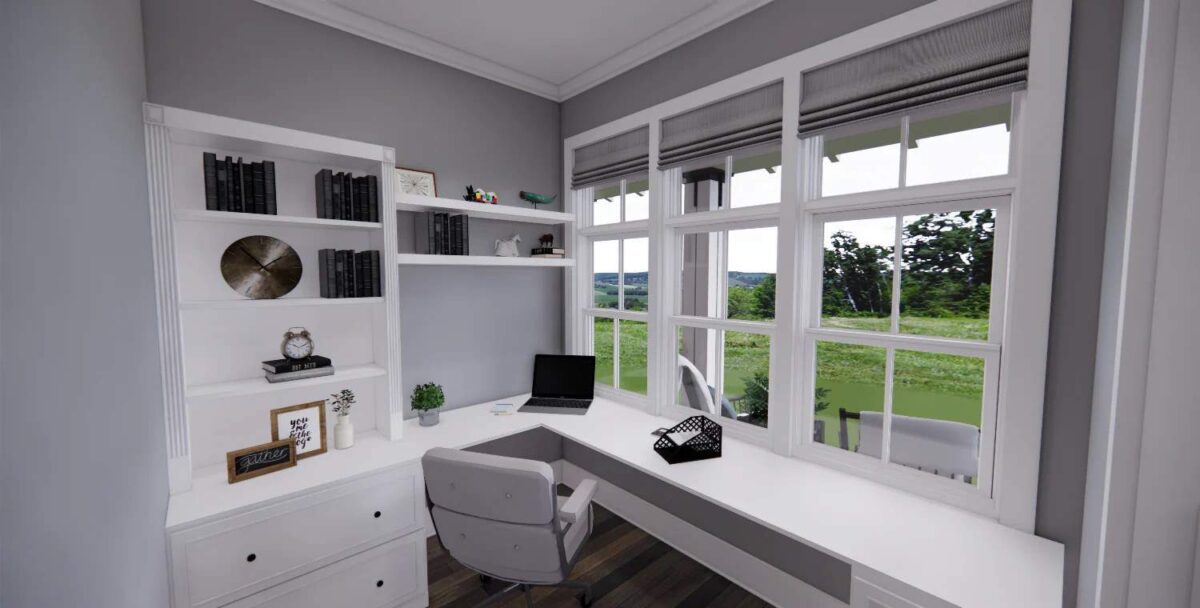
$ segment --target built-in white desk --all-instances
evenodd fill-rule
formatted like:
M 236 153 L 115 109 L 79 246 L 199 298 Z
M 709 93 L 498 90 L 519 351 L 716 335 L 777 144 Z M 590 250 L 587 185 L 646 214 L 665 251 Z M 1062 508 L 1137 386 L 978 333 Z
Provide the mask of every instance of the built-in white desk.
M 653 429 L 672 425 L 674 421 L 598 398 L 586 416 L 535 414 L 492 415 L 489 403 L 442 413 L 440 425 L 420 428 L 415 420 L 406 421 L 402 440 L 395 442 L 372 436 L 360 437 L 354 447 L 301 461 L 297 467 L 237 484 L 228 484 L 223 466 L 196 474 L 191 490 L 171 497 L 166 526 L 171 539 L 193 542 L 199 531 L 232 520 L 264 521 L 279 503 L 304 501 L 314 494 L 370 490 L 371 480 L 407 470 L 404 484 L 419 484 L 419 458 L 429 447 L 469 447 L 540 427 L 658 481 L 688 493 L 850 565 L 855 583 L 851 605 L 894 608 L 961 606 L 965 608 L 1048 608 L 1062 605 L 1063 545 L 1009 528 L 983 517 L 815 464 L 783 456 L 726 436 L 721 458 L 670 466 L 651 449 Z M 844 606 L 844 602 L 803 583 L 688 524 L 598 475 L 602 485 L 595 500 L 721 573 L 782 606 Z M 188 576 L 180 562 L 195 551 L 173 541 L 173 578 Z M 568 486 L 574 477 L 591 473 L 574 462 L 557 463 Z M 500 401 L 521 403 L 525 396 Z M 208 605 L 193 599 L 183 605 Z M 424 576 L 423 563 L 414 576 Z

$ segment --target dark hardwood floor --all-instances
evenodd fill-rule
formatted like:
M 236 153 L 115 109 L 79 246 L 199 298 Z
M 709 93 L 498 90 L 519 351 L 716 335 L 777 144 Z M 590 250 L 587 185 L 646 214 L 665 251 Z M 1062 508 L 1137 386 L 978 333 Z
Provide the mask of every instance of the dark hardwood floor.
M 571 579 L 591 583 L 595 608 L 757 608 L 771 605 L 597 505 L 592 536 L 585 544 L 582 556 L 573 569 Z M 468 608 L 507 586 L 497 581 L 490 583 L 485 591 L 476 573 L 460 565 L 444 552 L 436 538 L 430 537 L 427 546 L 431 608 Z M 570 608 L 579 606 L 572 589 L 533 588 L 534 605 L 540 608 Z M 507 608 L 523 608 L 526 604 L 521 594 L 514 591 L 507 600 L 493 605 Z

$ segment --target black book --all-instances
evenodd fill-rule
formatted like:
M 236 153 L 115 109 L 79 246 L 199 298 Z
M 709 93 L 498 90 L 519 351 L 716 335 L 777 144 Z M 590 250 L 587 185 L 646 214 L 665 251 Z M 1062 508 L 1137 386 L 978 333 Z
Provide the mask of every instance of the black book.
M 216 160 L 216 173 L 218 210 L 225 211 L 229 210 L 228 201 L 228 195 L 229 167 L 225 160 Z
M 360 210 L 359 221 L 368 222 L 372 221 L 371 216 L 370 188 L 368 178 L 366 176 L 358 178 L 360 187 L 358 187 L 360 200 L 359 208 Z
M 376 250 L 370 252 L 370 266 L 372 293 L 372 297 L 380 297 L 383 295 L 382 290 L 380 267 L 381 258 L 380 251 Z
M 249 164 L 244 164 L 240 156 L 236 164 L 236 171 L 237 179 L 235 180 L 236 190 L 230 206 L 230 211 L 245 212 L 250 211 L 246 203 L 247 193 L 252 187 L 252 176 Z
M 302 359 L 281 359 L 266 361 L 262 362 L 262 369 L 267 372 L 272 373 L 287 373 L 332 366 L 331 360 L 322 356 L 312 355 Z
M 229 207 L 229 211 L 239 212 L 244 211 L 242 196 L 243 181 L 244 179 L 242 160 L 240 156 L 236 161 L 231 161 L 230 165 L 231 171 L 231 177 Z
M 231 211 L 235 210 L 234 206 L 236 193 L 236 185 L 239 177 L 235 163 L 231 155 L 225 158 L 226 171 L 225 194 L 227 203 L 225 209 Z
M 265 213 L 271 215 L 277 215 L 277 209 L 275 175 L 275 165 L 273 161 L 262 161 L 264 182 Z
M 342 209 L 342 191 L 343 173 L 338 173 L 332 176 L 331 195 L 331 214 L 328 219 L 342 219 L 341 213 Z
M 345 259 L 344 252 L 340 251 L 335 251 L 333 255 L 335 262 L 335 271 L 333 277 L 333 283 L 331 286 L 331 292 L 334 294 L 333 297 L 340 298 L 345 297 L 343 290 L 343 285 L 345 274 Z
M 356 264 L 356 289 L 357 297 L 372 297 L 372 293 L 370 277 L 370 251 L 364 251 L 355 254 Z
M 450 255 L 461 255 L 460 246 L 461 215 L 454 215 L 449 217 L 450 237 Z
M 381 222 L 379 198 L 378 181 L 377 176 L 371 175 L 366 176 L 368 187 L 368 221 L 373 222 Z
M 354 250 L 344 250 L 340 252 L 343 256 L 344 260 L 344 269 L 342 290 L 345 297 L 357 297 L 356 285 L 357 281 L 357 276 L 355 262 L 355 254 Z
M 465 215 L 464 214 L 462 222 L 462 255 L 470 255 L 469 238 L 469 229 L 470 217 Z
M 215 153 L 205 152 L 203 156 L 206 210 L 218 210 L 217 175 L 217 162 Z
M 445 223 L 446 213 L 434 213 L 434 234 L 432 254 L 438 255 L 442 254 L 445 241 Z
M 441 250 L 441 255 L 450 255 L 451 251 L 450 219 L 450 215 L 444 212 L 441 216 L 441 221 L 443 234 L 443 238 Z
M 253 211 L 259 214 L 266 214 L 265 181 L 263 163 L 257 162 L 252 164 L 250 171 L 252 175 Z
M 328 169 L 321 169 L 315 176 L 315 184 L 317 217 L 323 219 L 332 219 L 332 171 Z
M 343 178 L 343 190 L 344 214 L 341 219 L 350 220 L 354 220 L 354 207 L 355 201 L 352 175 L 347 172 Z
M 326 288 L 329 294 L 328 298 L 335 298 L 339 297 L 337 292 L 336 281 L 337 277 L 336 272 L 336 250 L 332 249 L 327 249 L 325 259 L 326 284 Z
M 320 249 L 318 253 L 319 294 L 321 298 L 330 298 L 329 289 L 327 259 L 330 249 Z

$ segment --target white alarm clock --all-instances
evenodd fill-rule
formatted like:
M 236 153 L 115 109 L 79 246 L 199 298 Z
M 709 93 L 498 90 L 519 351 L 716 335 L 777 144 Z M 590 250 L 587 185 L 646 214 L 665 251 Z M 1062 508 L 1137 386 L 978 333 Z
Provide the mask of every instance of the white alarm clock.
M 303 359 L 312 355 L 314 351 L 314 342 L 308 330 L 302 327 L 294 327 L 289 329 L 285 332 L 281 346 L 281 352 L 284 357 L 294 360 Z

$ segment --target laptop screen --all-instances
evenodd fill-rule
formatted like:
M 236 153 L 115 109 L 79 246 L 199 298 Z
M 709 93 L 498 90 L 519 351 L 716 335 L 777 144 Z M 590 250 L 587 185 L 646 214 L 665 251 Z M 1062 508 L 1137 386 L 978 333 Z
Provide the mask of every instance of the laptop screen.
M 595 356 L 579 356 L 536 354 L 532 393 L 536 397 L 591 399 L 593 395 L 595 368 Z

